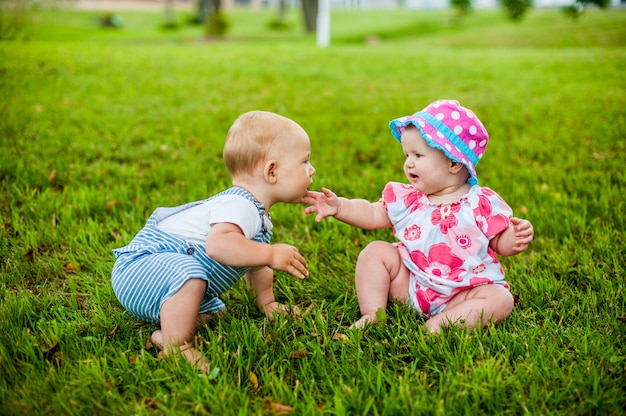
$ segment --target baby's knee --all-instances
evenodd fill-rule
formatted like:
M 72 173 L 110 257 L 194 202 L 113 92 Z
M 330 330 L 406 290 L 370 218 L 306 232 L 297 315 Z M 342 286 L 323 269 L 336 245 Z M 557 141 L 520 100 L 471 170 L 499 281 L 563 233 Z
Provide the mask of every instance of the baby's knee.
M 386 259 L 392 256 L 400 256 L 397 252 L 397 248 L 391 244 L 387 242 L 381 241 L 373 241 L 366 246 L 359 254 L 358 258 L 358 262 L 364 262 L 374 260 L 382 259 Z
M 496 305 L 497 311 L 498 311 L 499 319 L 503 319 L 509 316 L 512 312 L 514 305 L 514 299 L 512 295 L 508 289 L 503 286 L 496 284 L 492 285 L 492 292 L 490 298 L 494 305 Z

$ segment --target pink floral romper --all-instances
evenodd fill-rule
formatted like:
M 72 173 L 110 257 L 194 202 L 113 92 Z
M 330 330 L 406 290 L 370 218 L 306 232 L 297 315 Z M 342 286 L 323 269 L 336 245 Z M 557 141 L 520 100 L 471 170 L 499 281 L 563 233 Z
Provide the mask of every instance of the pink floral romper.
M 503 270 L 494 251 L 489 246 L 489 240 L 509 227 L 512 210 L 497 193 L 488 188 L 475 185 L 458 201 L 452 204 L 434 205 L 428 200 L 427 196 L 408 184 L 390 182 L 385 186 L 381 200 L 387 211 L 395 235 L 400 241 L 396 243 L 404 264 L 410 271 L 409 293 L 413 307 L 427 318 L 442 312 L 448 302 L 461 291 L 485 284 L 500 284 L 508 289 Z

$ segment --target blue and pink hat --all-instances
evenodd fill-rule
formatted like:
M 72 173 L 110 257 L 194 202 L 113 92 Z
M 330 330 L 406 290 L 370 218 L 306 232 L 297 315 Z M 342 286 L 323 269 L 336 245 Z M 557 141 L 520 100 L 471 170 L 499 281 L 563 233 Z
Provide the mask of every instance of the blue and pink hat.
M 406 126 L 411 125 L 416 127 L 429 146 L 443 151 L 452 160 L 461 163 L 468 169 L 470 176 L 467 182 L 473 185 L 478 183 L 475 167 L 485 152 L 489 139 L 488 134 L 482 123 L 471 110 L 463 107 L 455 100 L 439 100 L 430 104 L 421 111 L 411 115 L 392 120 L 389 125 L 393 135 L 399 142 Z

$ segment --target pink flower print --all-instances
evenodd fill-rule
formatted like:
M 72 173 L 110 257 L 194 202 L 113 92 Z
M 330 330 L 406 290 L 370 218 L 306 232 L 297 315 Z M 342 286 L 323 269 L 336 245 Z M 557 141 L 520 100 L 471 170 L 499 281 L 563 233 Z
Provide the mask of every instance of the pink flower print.
M 494 264 L 498 264 L 499 262 L 499 260 L 495 252 L 490 248 L 489 247 L 488 254 Z
M 500 214 L 492 215 L 493 211 L 493 207 L 491 201 L 485 195 L 496 195 L 493 191 L 486 187 L 483 191 L 484 195 L 479 196 L 478 206 L 474 210 L 477 225 L 478 225 L 484 234 L 488 237 L 494 236 L 505 230 L 509 224 L 509 220 L 508 216 L 501 213 Z
M 421 206 L 420 201 L 420 195 L 416 192 L 411 192 L 405 197 L 404 202 L 406 208 L 409 208 L 411 213 L 415 211 Z
M 383 200 L 387 203 L 392 203 L 396 202 L 396 195 L 392 186 L 388 185 L 383 190 Z
M 458 281 L 459 275 L 466 271 L 460 267 L 463 265 L 463 260 L 453 254 L 450 248 L 444 242 L 431 246 L 427 257 L 423 252 L 416 250 L 410 253 L 411 258 L 416 265 L 422 270 L 428 274 L 436 278 Z
M 480 277 L 470 278 L 470 286 L 473 287 L 474 287 L 492 283 L 491 279 L 487 278 Z
M 496 192 L 491 189 L 486 187 L 482 187 L 481 190 L 484 195 L 489 196 L 495 196 L 497 195 Z
M 457 225 L 458 222 L 456 217 L 454 214 L 459 212 L 461 208 L 460 203 L 450 204 L 442 205 L 434 209 L 431 216 L 431 223 L 434 225 L 439 225 L 440 229 L 443 234 L 447 234 L 449 229 Z
M 465 259 L 478 254 L 483 248 L 483 243 L 484 239 L 480 230 L 474 226 L 470 225 L 460 228 L 454 228 L 450 230 L 447 239 L 453 253 L 460 258 Z
M 487 217 L 492 213 L 492 207 L 489 199 L 482 195 L 479 196 L 478 206 L 474 210 L 477 225 L 479 226 L 482 231 L 486 236 L 488 225 Z
M 413 241 L 419 239 L 421 235 L 421 231 L 420 227 L 416 224 L 414 224 L 404 229 L 404 239 L 408 241 Z
M 463 234 L 464 235 L 457 235 L 455 240 L 458 246 L 463 249 L 466 249 L 472 246 L 472 239 L 467 235 Z
M 417 287 L 416 290 L 416 296 L 421 312 L 425 315 L 430 315 L 431 307 L 435 302 L 438 298 L 442 296 L 441 294 L 429 288 L 424 289 Z
M 484 264 L 480 264 L 472 269 L 472 273 L 475 274 L 479 274 L 486 270 L 486 266 Z

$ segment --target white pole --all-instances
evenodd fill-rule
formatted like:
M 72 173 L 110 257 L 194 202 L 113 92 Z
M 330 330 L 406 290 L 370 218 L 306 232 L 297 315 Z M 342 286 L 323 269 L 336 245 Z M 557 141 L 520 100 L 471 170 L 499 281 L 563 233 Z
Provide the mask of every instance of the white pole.
M 330 0 L 318 0 L 317 27 L 317 43 L 318 47 L 327 47 L 330 42 Z

